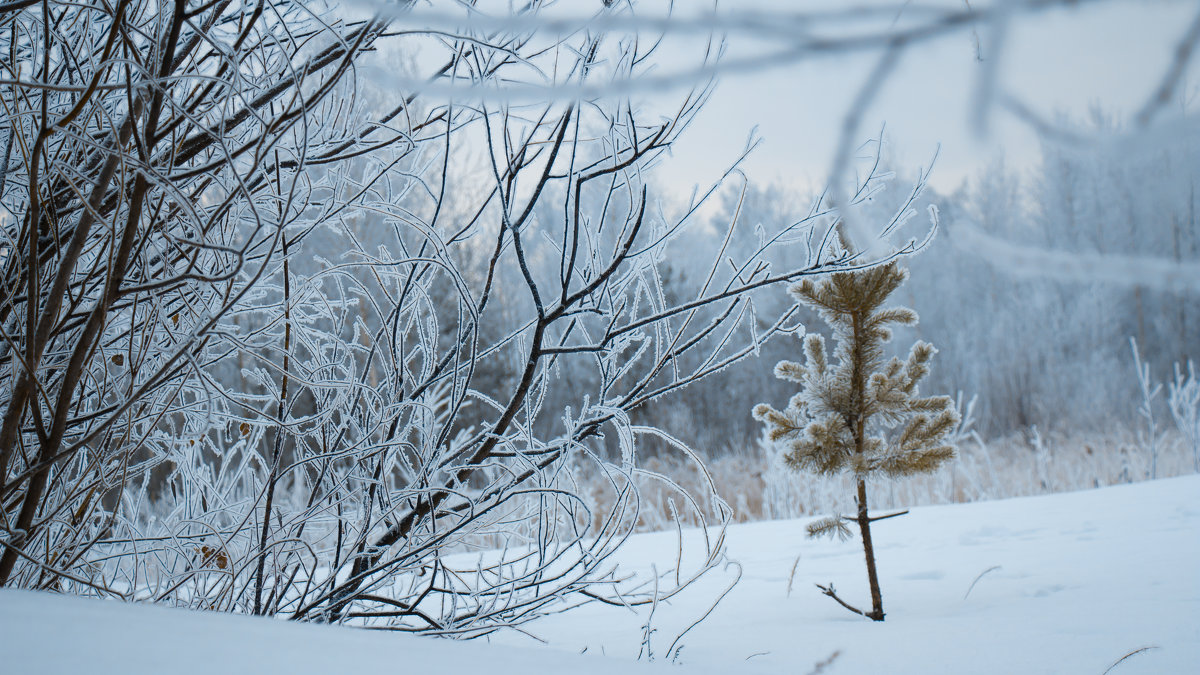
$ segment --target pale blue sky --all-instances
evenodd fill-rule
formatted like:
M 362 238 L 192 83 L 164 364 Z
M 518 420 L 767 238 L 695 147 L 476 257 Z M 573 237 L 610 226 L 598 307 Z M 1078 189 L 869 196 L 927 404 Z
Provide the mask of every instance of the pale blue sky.
M 1000 84 L 1045 117 L 1063 114 L 1082 120 L 1094 104 L 1125 120 L 1133 116 L 1158 84 L 1172 58 L 1176 44 L 1200 8 L 1196 1 L 1139 0 L 1101 3 L 1076 11 L 1059 10 L 1017 20 L 1001 58 Z M 810 186 L 825 183 L 843 114 L 878 56 L 874 55 L 823 58 L 749 74 L 739 73 L 723 77 L 712 99 L 657 176 L 670 186 L 683 189 L 694 183 L 709 184 L 737 154 L 754 125 L 765 142 L 743 167 L 753 180 Z M 904 167 L 926 166 L 939 141 L 943 146 L 931 183 L 949 190 L 1003 153 L 1009 167 L 1026 168 L 1038 158 L 1038 140 L 1030 128 L 1002 110 L 994 110 L 986 138 L 977 137 L 970 126 L 972 95 L 979 69 L 972 32 L 965 31 L 911 48 L 862 120 L 861 133 L 864 141 L 886 121 L 893 157 Z M 731 57 L 751 54 L 762 46 L 745 34 L 734 34 L 728 43 Z M 755 4 L 784 9 L 795 4 L 776 0 L 762 0 Z M 1184 87 L 1193 94 L 1200 79 L 1191 73 Z

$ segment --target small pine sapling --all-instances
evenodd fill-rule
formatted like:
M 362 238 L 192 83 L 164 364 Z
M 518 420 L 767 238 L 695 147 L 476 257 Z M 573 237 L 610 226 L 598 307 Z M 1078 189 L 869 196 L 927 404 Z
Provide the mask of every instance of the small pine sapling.
M 847 609 L 880 622 L 884 616 L 870 529 L 871 523 L 907 512 L 872 517 L 868 512 L 867 481 L 932 472 L 954 456 L 955 449 L 949 437 L 960 418 L 948 396 L 920 397 L 917 384 L 928 373 L 929 363 L 936 350 L 929 343 L 915 342 L 906 360 L 894 357 L 885 363 L 883 345 L 891 339 L 890 324 L 914 325 L 918 318 L 915 312 L 905 307 L 882 308 L 883 304 L 908 276 L 895 262 L 860 271 L 835 273 L 817 282 L 806 280 L 791 287 L 788 292 L 799 302 L 815 309 L 834 332 L 836 365 L 828 362 L 824 338 L 814 333 L 804 337 L 805 364 L 781 360 L 774 369 L 777 377 L 799 384 L 801 389 L 782 411 L 763 403 L 755 407 L 754 416 L 768 426 L 769 440 L 788 443 L 783 459 L 791 469 L 828 476 L 851 472 L 857 482 L 857 517 L 835 515 L 813 522 L 807 530 L 810 537 L 828 535 L 850 538 L 849 522 L 856 523 L 862 539 L 872 600 L 871 611 L 861 611 L 837 596 L 832 585 L 817 587 Z

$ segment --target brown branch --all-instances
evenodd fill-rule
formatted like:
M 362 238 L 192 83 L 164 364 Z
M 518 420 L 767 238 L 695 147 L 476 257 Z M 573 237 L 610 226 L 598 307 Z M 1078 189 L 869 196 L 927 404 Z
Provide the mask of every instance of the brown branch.
M 822 592 L 826 596 L 830 597 L 845 608 L 852 612 L 865 617 L 869 617 L 869 615 L 849 604 L 836 595 L 834 587 L 832 583 L 827 586 L 823 586 L 819 584 L 815 584 Z
M 906 509 L 905 510 L 881 516 L 872 517 L 868 518 L 869 522 L 874 522 L 887 519 L 896 517 L 908 514 L 910 510 Z

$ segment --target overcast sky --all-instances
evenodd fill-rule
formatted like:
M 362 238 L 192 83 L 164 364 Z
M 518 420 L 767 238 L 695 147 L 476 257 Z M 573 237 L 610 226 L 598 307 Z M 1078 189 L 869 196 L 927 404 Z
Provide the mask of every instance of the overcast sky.
M 1143 105 L 1162 77 L 1182 36 L 1200 8 L 1200 3 L 1192 1 L 1139 0 L 1102 3 L 1077 11 L 1060 10 L 1022 19 L 1012 25 L 1007 48 L 1000 55 L 999 84 L 1048 119 L 1061 113 L 1082 121 L 1094 105 L 1119 118 L 1128 119 Z M 743 167 L 753 180 L 810 186 L 824 183 L 844 112 L 878 56 L 872 54 L 852 57 L 838 56 L 722 77 L 712 99 L 657 176 L 667 184 L 681 189 L 710 183 L 737 154 L 754 126 L 765 142 Z M 866 141 L 886 121 L 892 157 L 905 167 L 925 166 L 940 142 L 941 151 L 931 183 L 938 188 L 951 189 L 1002 153 L 1008 166 L 1025 169 L 1038 159 L 1038 139 L 1030 128 L 1003 111 L 995 110 L 986 139 L 972 133 L 970 110 L 973 86 L 980 70 L 974 35 L 969 30 L 913 47 L 902 59 L 883 91 L 862 119 L 861 136 Z M 729 37 L 729 57 L 750 55 L 765 47 L 742 32 Z M 1193 97 L 1200 79 L 1192 72 L 1183 89 Z M 777 8 L 796 7 L 795 3 L 766 0 L 756 4 Z

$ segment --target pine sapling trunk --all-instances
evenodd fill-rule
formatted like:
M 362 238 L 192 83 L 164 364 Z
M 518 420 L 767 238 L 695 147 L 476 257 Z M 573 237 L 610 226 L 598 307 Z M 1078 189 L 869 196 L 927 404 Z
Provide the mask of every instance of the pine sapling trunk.
M 866 317 L 863 312 L 854 312 L 852 316 L 853 345 L 852 390 L 855 412 L 852 427 L 854 435 L 855 454 L 860 456 L 866 453 L 866 386 L 867 374 L 865 366 L 866 356 L 864 352 L 866 343 L 864 334 Z M 876 621 L 882 621 L 884 616 L 871 535 L 865 479 L 860 476 L 857 481 L 857 520 L 863 544 L 872 602 L 872 610 L 863 615 Z
M 865 557 L 873 609 L 863 615 L 873 620 L 878 621 L 884 621 L 884 612 L 882 606 L 881 590 L 878 579 L 871 535 L 865 480 L 860 478 L 857 482 L 857 498 L 858 504 L 857 521 L 861 534 Z

